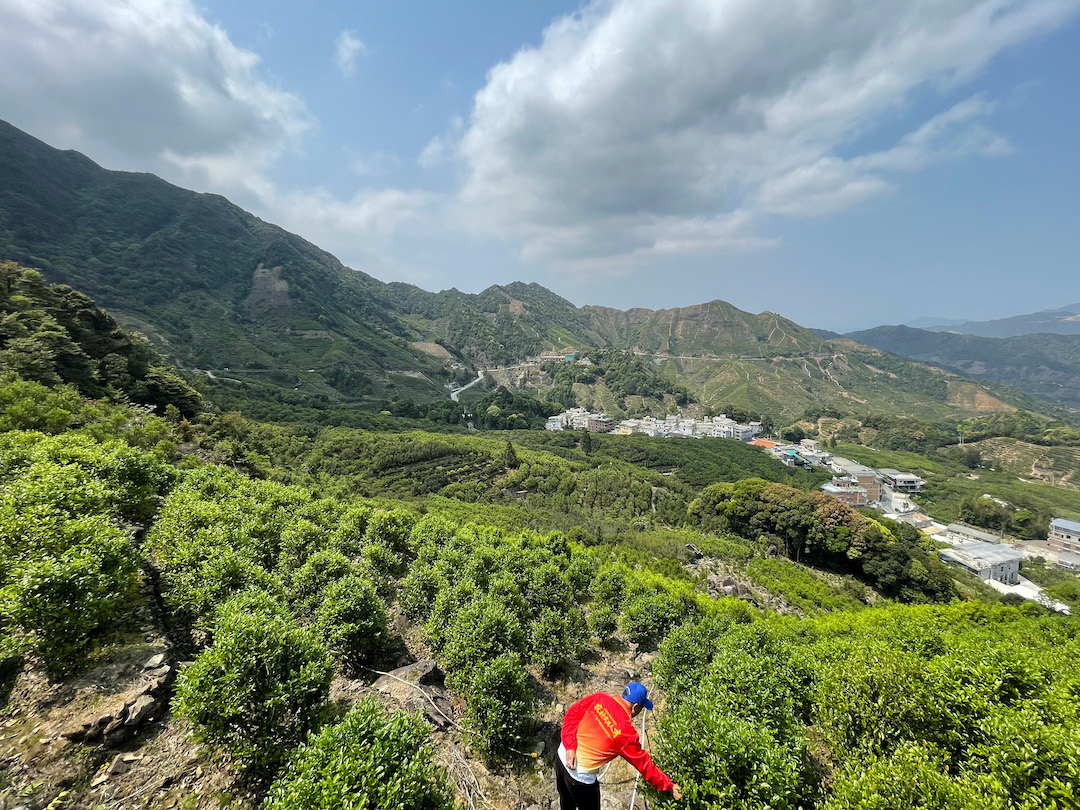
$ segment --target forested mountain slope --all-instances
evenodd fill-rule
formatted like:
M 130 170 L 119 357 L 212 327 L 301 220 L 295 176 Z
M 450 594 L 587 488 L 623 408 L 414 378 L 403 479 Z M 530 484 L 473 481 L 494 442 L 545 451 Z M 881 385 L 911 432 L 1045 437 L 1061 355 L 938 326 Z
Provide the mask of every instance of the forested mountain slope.
M 1080 334 L 1032 334 L 1003 338 L 936 332 L 900 326 L 884 326 L 869 330 L 851 333 L 846 336 L 852 340 L 915 360 L 932 363 L 961 373 L 969 377 L 991 379 L 1010 384 L 1041 397 L 1074 408 L 1080 408 Z
M 94 297 L 123 324 L 141 331 L 180 365 L 205 371 L 210 390 L 232 409 L 259 402 L 265 415 L 289 419 L 291 409 L 378 404 L 392 399 L 425 402 L 447 398 L 445 382 L 471 378 L 475 368 L 516 365 L 546 349 L 623 349 L 640 353 L 673 386 L 682 386 L 704 406 L 733 406 L 751 413 L 790 419 L 813 406 L 942 417 L 1036 405 L 1013 392 L 973 384 L 861 345 L 830 342 L 774 313 L 750 314 L 722 301 L 668 310 L 581 308 L 536 284 L 511 283 L 468 295 L 453 289 L 434 294 L 406 284 L 388 284 L 344 266 L 330 254 L 216 196 L 185 191 L 151 175 L 104 170 L 79 153 L 58 151 L 9 125 L 0 124 L 0 257 L 40 270 L 48 281 L 65 283 Z M 502 381 L 541 392 L 555 382 L 523 371 Z M 582 398 L 605 403 L 607 392 L 584 390 Z
M 437 373 L 442 366 L 408 344 L 417 337 L 398 316 L 384 284 L 362 273 L 345 269 L 334 257 L 302 239 L 262 221 L 219 196 L 189 192 L 148 174 L 106 171 L 78 153 L 56 150 L 0 121 L 0 256 L 40 269 L 51 282 L 63 282 L 89 294 L 123 321 L 140 328 L 183 364 L 258 379 L 272 377 L 291 388 L 310 367 L 322 372 L 323 386 L 352 396 L 417 388 L 416 377 L 393 376 L 394 371 Z M 434 382 L 422 382 L 430 397 L 438 387 Z

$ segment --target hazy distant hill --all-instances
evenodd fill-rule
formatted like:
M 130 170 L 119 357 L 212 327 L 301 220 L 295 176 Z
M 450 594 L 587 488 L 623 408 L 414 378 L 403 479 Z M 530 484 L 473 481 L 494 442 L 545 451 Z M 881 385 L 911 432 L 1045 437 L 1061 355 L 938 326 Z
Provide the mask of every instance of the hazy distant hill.
M 904 325 L 914 328 L 929 329 L 939 327 L 953 327 L 965 323 L 964 319 L 949 319 L 932 316 L 925 316 L 906 322 Z
M 723 301 L 665 310 L 578 307 L 539 285 L 516 282 L 469 294 L 453 289 L 434 294 L 407 284 L 387 283 L 345 267 L 329 253 L 240 209 L 222 197 L 183 190 L 149 174 L 107 171 L 79 153 L 59 151 L 0 121 L 0 257 L 41 269 L 50 282 L 64 282 L 90 295 L 127 327 L 139 329 L 181 365 L 206 371 L 219 392 L 236 393 L 235 405 L 259 396 L 286 407 L 397 398 L 423 401 L 447 397 L 444 382 L 482 368 L 514 366 L 546 349 L 616 348 L 636 352 L 668 379 L 686 387 L 705 406 L 731 405 L 753 413 L 794 418 L 811 405 L 932 417 L 1038 406 L 1017 392 L 988 388 L 850 341 L 828 340 L 774 313 L 749 314 Z M 503 372 L 500 381 L 541 392 L 553 383 L 534 367 Z M 582 400 L 618 407 L 601 387 L 582 386 Z
M 1044 333 L 1057 334 L 1080 335 L 1080 304 L 1073 304 L 1056 309 L 995 320 L 961 322 L 952 324 L 927 326 L 930 331 L 949 332 L 987 337 L 1003 338 Z
M 1080 408 L 1080 334 L 1036 334 L 1002 338 L 992 338 L 970 335 L 934 332 L 901 326 L 884 326 L 847 335 L 850 339 L 913 359 L 936 364 L 975 378 L 987 378 L 1011 384 L 1042 397 L 1075 408 Z

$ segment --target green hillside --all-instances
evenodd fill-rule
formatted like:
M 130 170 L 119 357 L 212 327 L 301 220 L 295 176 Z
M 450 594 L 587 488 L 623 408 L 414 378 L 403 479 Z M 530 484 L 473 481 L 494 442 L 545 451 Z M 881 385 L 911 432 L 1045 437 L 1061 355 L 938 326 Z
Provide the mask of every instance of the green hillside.
M 564 706 L 596 689 L 618 690 L 629 676 L 647 683 L 658 710 L 646 720 L 655 763 L 680 782 L 688 808 L 843 810 L 868 807 L 1072 807 L 1080 766 L 1075 668 L 1080 622 L 1033 605 L 1008 606 L 970 575 L 940 563 L 932 545 L 913 528 L 848 508 L 812 488 L 815 482 L 734 441 L 687 442 L 531 432 L 473 436 L 265 426 L 234 414 L 161 418 L 128 404 L 87 401 L 72 390 L 8 377 L 0 387 L 0 757 L 19 766 L 6 772 L 0 794 L 35 807 L 97 806 L 103 796 L 137 795 L 148 808 L 223 806 L 241 810 L 328 810 L 362 802 L 372 808 L 495 806 L 543 806 L 556 801 L 551 773 Z M 604 792 L 628 806 L 633 779 L 613 770 Z M 1055 593 L 1073 594 L 1074 578 L 1055 581 Z M 647 788 L 650 807 L 665 800 Z
M 1034 334 L 1006 337 L 981 337 L 976 335 L 929 331 L 900 326 L 885 326 L 849 334 L 850 339 L 915 360 L 931 363 L 960 373 L 970 378 L 994 380 L 1012 385 L 1048 400 L 1062 404 L 1074 410 L 1080 407 L 1080 334 Z
M 125 327 L 140 331 L 180 366 L 201 372 L 207 390 L 222 407 L 252 411 L 263 417 L 315 421 L 348 420 L 348 409 L 382 410 L 389 401 L 422 403 L 447 400 L 446 383 L 470 380 L 477 368 L 518 367 L 496 382 L 544 393 L 561 382 L 521 363 L 547 349 L 631 351 L 704 408 L 732 407 L 785 422 L 813 407 L 957 418 L 1018 407 L 1039 410 L 1039 401 L 1006 387 L 972 383 L 852 342 L 828 341 L 774 313 L 750 314 L 722 301 L 668 310 L 581 308 L 536 284 L 513 283 L 470 295 L 454 290 L 433 293 L 405 284 L 387 284 L 343 265 L 329 253 L 214 196 L 185 191 L 151 175 L 106 171 L 78 153 L 58 151 L 0 122 L 0 257 L 39 270 L 49 282 L 67 284 L 91 296 Z M 680 406 L 679 397 L 628 395 L 585 381 L 575 383 L 576 399 L 621 413 L 659 411 Z
M 307 242 L 249 214 L 218 196 L 185 191 L 151 175 L 106 171 L 78 153 L 57 151 L 0 121 L 0 163 L 5 181 L 0 187 L 0 256 L 41 270 L 49 281 L 66 283 L 92 296 L 122 322 L 143 330 L 165 352 L 183 364 L 246 381 L 272 379 L 280 388 L 302 386 L 316 395 L 334 393 L 355 397 L 404 393 L 430 397 L 436 394 L 441 365 L 409 345 L 418 336 L 399 318 L 382 282 L 343 267 L 335 258 Z

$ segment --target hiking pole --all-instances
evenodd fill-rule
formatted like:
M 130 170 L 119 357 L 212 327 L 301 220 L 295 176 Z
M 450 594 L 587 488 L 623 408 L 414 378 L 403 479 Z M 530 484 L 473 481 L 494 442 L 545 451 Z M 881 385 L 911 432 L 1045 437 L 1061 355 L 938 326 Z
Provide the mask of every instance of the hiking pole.
M 640 771 L 635 779 L 630 805 L 630 810 L 634 810 L 636 803 L 636 795 L 637 789 L 641 776 Z M 642 721 L 641 730 L 642 740 L 645 741 L 645 720 L 648 709 L 644 709 L 642 713 Z

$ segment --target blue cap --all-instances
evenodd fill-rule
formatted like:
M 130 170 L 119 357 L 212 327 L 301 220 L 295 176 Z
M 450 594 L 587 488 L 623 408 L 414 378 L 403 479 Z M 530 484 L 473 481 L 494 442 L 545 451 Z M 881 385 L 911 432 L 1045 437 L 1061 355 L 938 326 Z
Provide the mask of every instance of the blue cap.
M 653 703 L 648 699 L 646 687 L 642 684 L 638 682 L 630 682 L 623 692 L 622 697 L 631 703 L 644 706 L 648 710 L 653 710 Z

